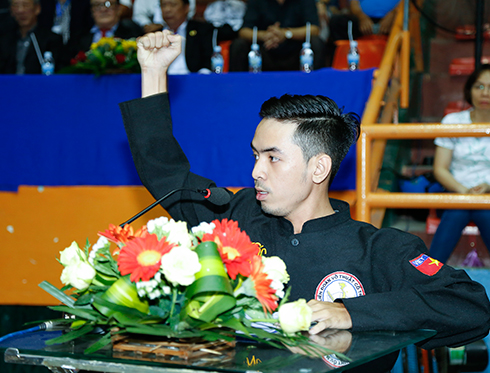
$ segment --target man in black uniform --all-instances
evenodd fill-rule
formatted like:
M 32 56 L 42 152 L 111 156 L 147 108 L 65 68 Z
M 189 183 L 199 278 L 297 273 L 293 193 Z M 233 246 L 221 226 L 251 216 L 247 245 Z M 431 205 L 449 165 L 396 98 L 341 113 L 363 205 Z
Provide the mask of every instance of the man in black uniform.
M 343 114 L 332 100 L 319 96 L 286 96 L 273 98 L 264 103 L 261 110 L 262 120 L 257 128 L 251 145 L 256 160 L 252 175 L 255 181 L 255 189 L 244 189 L 232 196 L 229 204 L 219 207 L 201 201 L 190 192 L 179 192 L 161 203 L 174 219 L 186 221 L 192 226 L 204 221 L 226 218 L 238 221 L 240 228 L 246 231 L 252 240 L 262 245 L 268 255 L 278 255 L 286 262 L 292 287 L 291 299 L 306 298 L 313 311 L 313 320 L 318 323 L 309 330 L 312 335 L 329 328 L 350 329 L 354 331 L 434 329 L 438 334 L 420 345 L 427 349 L 447 345 L 461 345 L 483 338 L 488 332 L 490 325 L 490 305 L 484 288 L 469 278 L 465 272 L 442 264 L 424 254 L 426 247 L 418 237 L 395 229 L 381 229 L 351 219 L 348 203 L 328 198 L 328 188 L 344 156 L 358 136 L 359 123 L 355 115 Z M 127 102 L 120 105 L 133 157 L 142 182 L 156 199 L 177 188 L 205 189 L 215 185 L 212 181 L 191 173 L 189 163 L 173 135 L 166 88 L 166 69 L 180 52 L 180 37 L 165 32 L 147 35 L 139 40 L 138 58 L 142 67 L 142 99 Z

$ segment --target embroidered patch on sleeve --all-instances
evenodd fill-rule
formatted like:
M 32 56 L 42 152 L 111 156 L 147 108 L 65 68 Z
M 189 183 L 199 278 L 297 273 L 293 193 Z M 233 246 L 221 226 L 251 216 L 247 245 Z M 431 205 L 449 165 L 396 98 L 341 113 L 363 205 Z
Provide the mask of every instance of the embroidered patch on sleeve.
M 425 274 L 429 276 L 433 276 L 442 268 L 443 264 L 439 261 L 430 257 L 425 254 L 421 254 L 416 258 L 409 261 L 416 269 Z

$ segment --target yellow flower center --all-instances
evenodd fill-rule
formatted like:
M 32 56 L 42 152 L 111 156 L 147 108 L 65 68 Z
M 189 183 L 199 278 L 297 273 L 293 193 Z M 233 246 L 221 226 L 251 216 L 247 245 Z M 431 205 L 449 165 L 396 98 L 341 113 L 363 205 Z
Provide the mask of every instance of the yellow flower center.
M 225 253 L 227 255 L 228 259 L 233 260 L 237 257 L 241 255 L 240 254 L 236 249 L 232 247 L 227 246 L 222 248 L 224 254 Z
M 148 250 L 141 253 L 137 256 L 137 260 L 140 265 L 145 266 L 151 266 L 157 264 L 160 259 L 161 259 L 161 255 L 158 251 Z

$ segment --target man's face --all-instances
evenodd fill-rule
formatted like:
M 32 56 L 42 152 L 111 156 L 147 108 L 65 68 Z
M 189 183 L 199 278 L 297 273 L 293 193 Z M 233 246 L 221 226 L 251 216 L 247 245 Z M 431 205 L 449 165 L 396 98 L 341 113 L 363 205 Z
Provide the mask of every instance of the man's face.
M 33 0 L 12 0 L 11 5 L 11 11 L 12 15 L 21 28 L 29 29 L 35 26 L 37 22 L 37 17 L 41 9 L 39 4 L 35 4 Z
M 116 0 L 91 0 L 91 6 L 92 14 L 94 21 L 95 25 L 102 29 L 109 29 L 116 25 L 119 20 L 119 5 Z
M 177 28 L 186 20 L 189 9 L 189 4 L 184 4 L 183 0 L 161 0 L 161 4 L 162 16 L 164 20 L 172 31 L 176 32 Z
M 264 212 L 277 216 L 281 216 L 291 221 L 297 217 L 307 214 L 311 201 L 311 193 L 313 184 L 309 176 L 308 164 L 304 160 L 302 152 L 298 145 L 291 141 L 297 125 L 290 122 L 280 122 L 274 119 L 264 119 L 258 125 L 252 143 L 252 147 L 256 161 L 252 174 L 255 182 L 256 198 L 260 203 Z

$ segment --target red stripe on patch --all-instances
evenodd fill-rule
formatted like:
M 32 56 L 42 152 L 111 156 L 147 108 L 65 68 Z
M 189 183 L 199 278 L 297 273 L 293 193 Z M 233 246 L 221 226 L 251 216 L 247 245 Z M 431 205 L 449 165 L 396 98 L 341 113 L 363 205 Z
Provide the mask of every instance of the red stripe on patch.
M 425 254 L 421 254 L 416 258 L 409 261 L 416 269 L 425 274 L 429 276 L 433 276 L 442 268 L 443 264 L 439 261 L 430 257 Z

